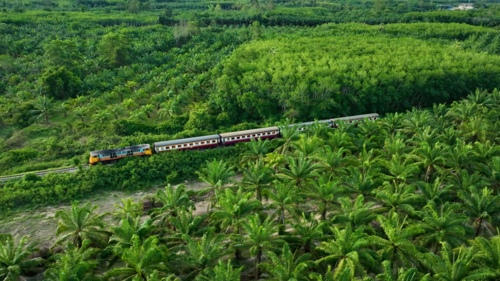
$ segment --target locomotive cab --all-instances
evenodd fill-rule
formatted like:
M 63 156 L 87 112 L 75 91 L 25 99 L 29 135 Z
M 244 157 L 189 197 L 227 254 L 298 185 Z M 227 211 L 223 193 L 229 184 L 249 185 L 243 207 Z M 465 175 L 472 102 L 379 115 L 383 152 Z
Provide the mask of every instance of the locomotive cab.
M 91 154 L 89 159 L 89 163 L 90 165 L 94 165 L 98 163 L 99 161 L 98 155 L 93 155 Z

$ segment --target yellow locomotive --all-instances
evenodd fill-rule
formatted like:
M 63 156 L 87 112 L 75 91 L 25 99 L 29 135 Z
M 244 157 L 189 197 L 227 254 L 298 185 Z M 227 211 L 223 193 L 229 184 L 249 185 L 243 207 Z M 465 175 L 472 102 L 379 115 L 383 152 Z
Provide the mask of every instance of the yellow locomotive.
M 152 155 L 152 151 L 149 144 L 140 144 L 142 145 L 129 146 L 120 148 L 110 149 L 95 151 L 90 152 L 90 156 L 89 163 L 91 165 L 95 165 L 99 163 L 110 163 L 122 158 L 134 156 L 139 156 Z

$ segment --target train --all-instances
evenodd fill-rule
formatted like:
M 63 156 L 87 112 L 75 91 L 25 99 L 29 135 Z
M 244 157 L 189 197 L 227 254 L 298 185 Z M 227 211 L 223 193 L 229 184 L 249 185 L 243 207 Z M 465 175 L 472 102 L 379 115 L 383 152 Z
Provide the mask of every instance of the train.
M 260 128 L 256 129 L 216 134 L 196 137 L 156 142 L 155 142 L 151 148 L 150 144 L 143 144 L 118 148 L 114 148 L 90 152 L 89 165 L 93 166 L 99 163 L 108 164 L 116 161 L 122 158 L 138 156 L 149 156 L 155 154 L 162 153 L 174 150 L 184 150 L 203 149 L 231 145 L 241 142 L 247 142 L 253 139 L 270 139 L 277 138 L 281 136 L 279 127 L 274 126 L 272 127 Z M 355 124 L 364 120 L 373 121 L 379 118 L 379 114 L 375 113 L 368 114 L 321 120 L 317 122 L 331 128 L 337 128 L 340 122 L 344 122 L 348 124 Z M 298 131 L 303 131 L 316 122 L 315 121 L 301 123 L 288 125 L 288 127 L 296 127 Z

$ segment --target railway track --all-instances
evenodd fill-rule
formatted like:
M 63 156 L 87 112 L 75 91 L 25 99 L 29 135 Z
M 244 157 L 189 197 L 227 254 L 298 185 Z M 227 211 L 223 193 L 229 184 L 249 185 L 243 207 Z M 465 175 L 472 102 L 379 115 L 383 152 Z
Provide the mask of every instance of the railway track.
M 78 170 L 78 168 L 76 167 L 71 167 L 69 168 L 55 169 L 53 170 L 36 172 L 33 174 L 35 174 L 39 176 L 43 176 L 49 173 L 63 173 L 74 172 Z M 0 181 L 6 181 L 13 178 L 21 178 L 26 174 L 21 174 L 21 175 L 1 176 L 0 177 Z M 88 165 L 84 165 L 83 168 L 88 168 Z

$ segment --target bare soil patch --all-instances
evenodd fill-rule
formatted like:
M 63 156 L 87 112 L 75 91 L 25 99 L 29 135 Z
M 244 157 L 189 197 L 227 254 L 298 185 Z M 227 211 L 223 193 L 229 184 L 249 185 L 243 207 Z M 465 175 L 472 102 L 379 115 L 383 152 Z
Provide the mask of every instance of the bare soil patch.
M 7 219 L 0 220 L 0 233 L 9 233 L 20 236 L 29 235 L 32 241 L 38 242 L 40 247 L 51 247 L 56 239 L 57 220 L 54 216 L 57 211 L 69 208 L 69 203 L 64 205 L 43 207 L 38 209 L 34 212 L 25 212 L 13 215 Z M 137 202 L 141 202 L 144 197 L 150 195 L 154 195 L 158 189 L 165 188 L 157 186 L 150 189 L 132 193 L 118 192 L 105 192 L 98 194 L 87 200 L 80 200 L 82 205 L 88 202 L 98 206 L 97 213 L 112 213 L 116 204 L 120 204 L 124 198 L 130 198 Z M 197 181 L 185 182 L 186 189 L 191 190 L 198 191 L 208 187 L 205 183 Z M 206 213 L 209 201 L 199 201 L 195 203 L 196 209 L 194 212 L 195 215 Z M 234 178 L 236 182 L 242 181 L 239 175 Z M 110 215 L 106 219 L 110 224 L 113 223 Z

